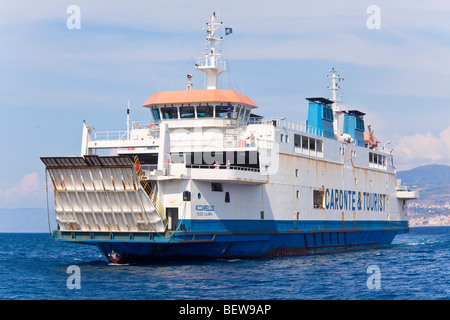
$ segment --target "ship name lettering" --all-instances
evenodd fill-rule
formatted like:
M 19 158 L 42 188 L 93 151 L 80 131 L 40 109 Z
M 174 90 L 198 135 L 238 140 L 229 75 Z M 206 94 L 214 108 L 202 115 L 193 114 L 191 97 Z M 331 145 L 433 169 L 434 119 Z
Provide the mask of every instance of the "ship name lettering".
M 196 205 L 196 210 L 199 211 L 214 211 L 214 205 Z
M 365 192 L 361 191 L 349 190 L 343 190 L 330 188 L 326 188 L 325 193 L 325 205 L 326 209 L 337 210 L 345 210 L 360 211 L 362 210 L 376 212 L 382 212 L 386 210 L 386 204 L 388 195 L 380 193 Z

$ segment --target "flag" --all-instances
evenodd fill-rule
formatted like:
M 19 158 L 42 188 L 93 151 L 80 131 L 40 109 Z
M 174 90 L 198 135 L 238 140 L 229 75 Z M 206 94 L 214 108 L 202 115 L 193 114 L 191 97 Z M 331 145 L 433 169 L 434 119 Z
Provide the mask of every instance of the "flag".
M 343 81 L 345 79 L 343 78 L 338 78 L 339 81 Z
M 225 28 L 225 33 L 226 35 L 230 35 L 232 32 L 232 28 Z

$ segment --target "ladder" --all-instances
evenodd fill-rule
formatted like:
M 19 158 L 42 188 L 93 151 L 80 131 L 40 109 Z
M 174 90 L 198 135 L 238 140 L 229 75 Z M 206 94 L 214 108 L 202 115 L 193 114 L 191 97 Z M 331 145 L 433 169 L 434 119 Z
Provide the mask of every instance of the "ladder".
M 163 221 L 163 223 L 166 230 L 167 228 L 168 220 L 167 220 L 164 207 L 163 206 L 158 199 L 155 193 L 148 182 L 145 179 L 145 175 L 143 171 L 142 170 L 138 156 L 136 155 L 134 158 L 134 165 L 139 176 L 140 182 L 145 191 L 149 197 L 149 198 Z

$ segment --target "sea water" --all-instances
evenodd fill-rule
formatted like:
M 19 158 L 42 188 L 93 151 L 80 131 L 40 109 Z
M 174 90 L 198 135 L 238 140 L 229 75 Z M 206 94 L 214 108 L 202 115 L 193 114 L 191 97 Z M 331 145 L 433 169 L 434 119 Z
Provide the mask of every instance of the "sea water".
M 134 299 L 170 300 L 225 299 L 269 299 L 295 300 L 300 299 L 366 300 L 379 299 L 423 300 L 450 299 L 450 227 L 423 227 L 410 229 L 410 233 L 397 236 L 389 247 L 351 251 L 340 253 L 266 259 L 185 261 L 132 265 L 115 265 L 110 263 L 95 246 L 53 242 L 49 234 L 0 234 L 0 299 L 8 300 L 77 299 Z

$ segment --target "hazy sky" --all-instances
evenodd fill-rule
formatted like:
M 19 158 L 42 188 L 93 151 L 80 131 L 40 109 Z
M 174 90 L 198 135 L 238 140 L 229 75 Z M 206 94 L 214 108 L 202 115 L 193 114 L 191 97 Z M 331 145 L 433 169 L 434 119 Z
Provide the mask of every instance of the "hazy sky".
M 327 74 L 334 65 L 345 80 L 341 84 L 342 101 L 352 109 L 358 109 L 366 113 L 366 124 L 371 124 L 377 137 L 394 149 L 395 162 L 398 171 L 429 163 L 450 164 L 450 1 L 282 1 L 102 1 L 40 1 L 0 0 L 0 103 L 1 109 L 0 208 L 45 207 L 45 175 L 40 156 L 79 156 L 81 147 L 81 130 L 83 119 L 98 130 L 125 130 L 126 106 L 129 98 L 133 120 L 149 120 L 150 113 L 140 106 L 157 90 L 184 90 L 188 72 L 193 74 L 194 88 L 203 88 L 203 74 L 194 70 L 194 64 L 205 48 L 204 27 L 210 13 L 214 10 L 226 27 L 233 27 L 233 34 L 226 36 L 223 50 L 229 65 L 229 72 L 221 76 L 221 87 L 242 92 L 250 97 L 259 107 L 258 114 L 269 116 L 284 116 L 292 121 L 304 122 L 307 115 L 307 97 L 320 96 L 329 97 Z M 66 11 L 71 4 L 80 7 L 80 29 L 69 29 L 66 22 L 72 15 Z M 379 8 L 379 29 L 370 29 L 367 24 L 373 25 L 373 11 L 366 12 L 371 4 Z

